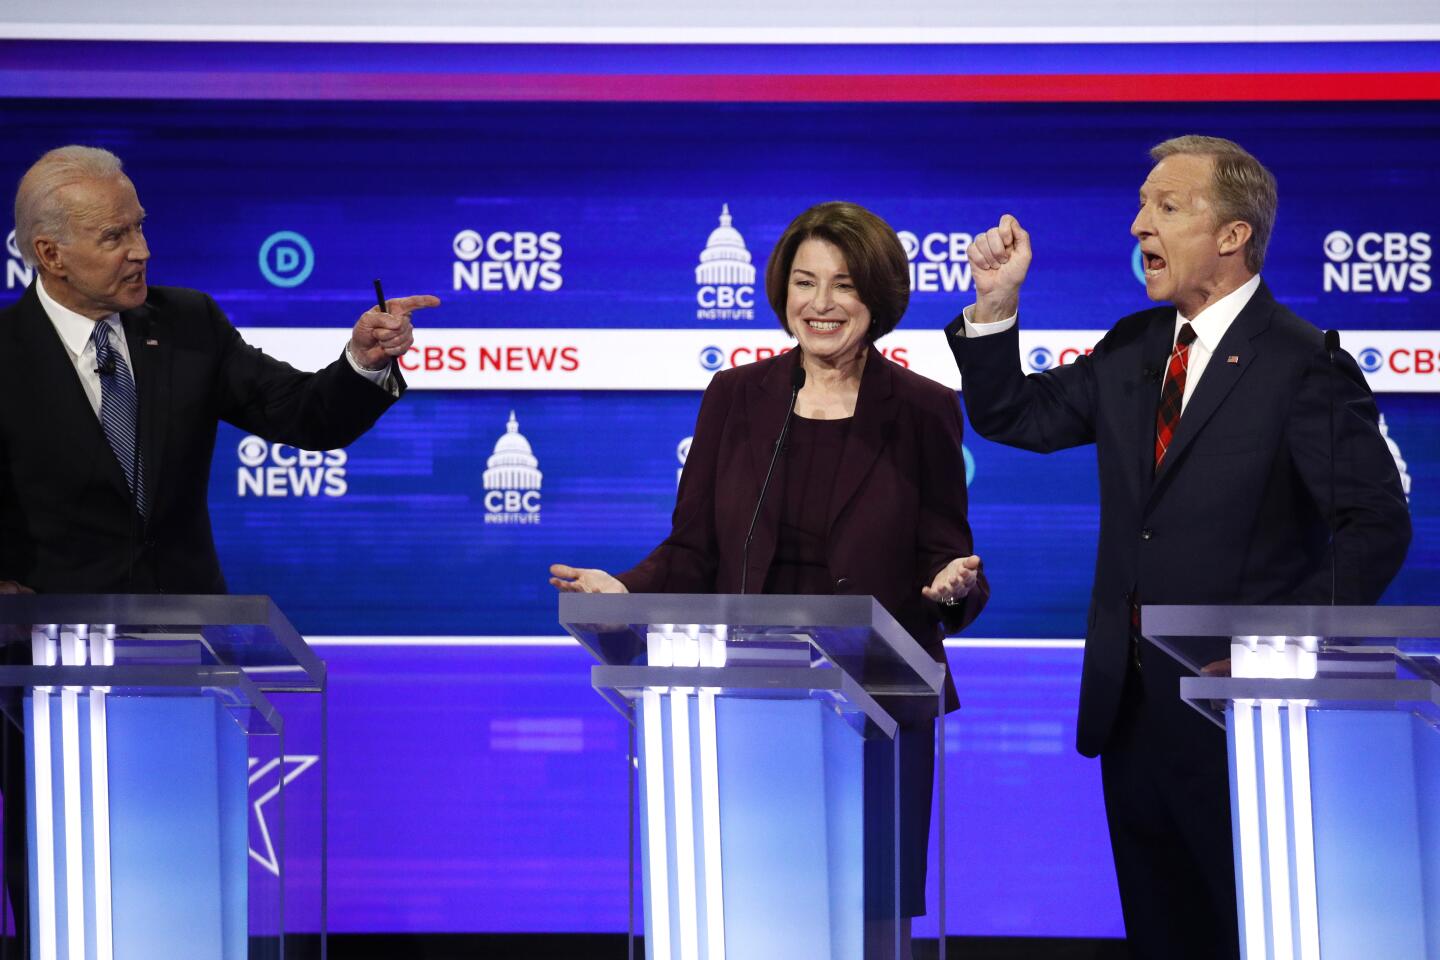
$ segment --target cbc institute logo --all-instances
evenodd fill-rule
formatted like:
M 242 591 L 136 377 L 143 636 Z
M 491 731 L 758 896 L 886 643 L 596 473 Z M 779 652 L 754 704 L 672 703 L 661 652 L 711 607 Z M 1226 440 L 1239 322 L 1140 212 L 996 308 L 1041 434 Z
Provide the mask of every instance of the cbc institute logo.
M 742 235 L 733 226 L 733 219 L 726 203 L 722 207 L 718 225 L 710 234 L 695 271 L 696 284 L 697 320 L 753 321 L 755 317 L 754 302 L 756 271 Z M 702 355 L 702 365 L 709 369 L 719 369 L 718 365 L 711 367 Z
M 542 475 L 528 439 L 520 433 L 516 414 L 512 410 L 504 433 L 496 443 L 483 475 L 485 524 L 536 525 L 540 523 Z

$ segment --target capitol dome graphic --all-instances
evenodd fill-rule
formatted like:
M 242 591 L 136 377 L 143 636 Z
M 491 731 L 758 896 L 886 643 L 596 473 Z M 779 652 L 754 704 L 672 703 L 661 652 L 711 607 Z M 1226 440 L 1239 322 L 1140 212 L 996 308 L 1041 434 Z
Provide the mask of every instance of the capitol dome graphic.
M 487 460 L 487 468 L 482 476 L 485 490 L 537 490 L 541 488 L 542 474 L 538 467 L 538 462 L 526 437 L 519 432 L 516 414 L 511 410 L 505 433 L 496 442 L 493 453 Z
M 742 236 L 732 225 L 732 218 L 726 203 L 722 207 L 718 227 L 711 232 L 696 271 L 696 283 L 702 285 L 754 285 L 756 270 Z
M 1378 420 L 1379 430 L 1391 454 L 1400 477 L 1403 492 L 1408 502 L 1411 496 L 1412 478 L 1408 471 L 1408 466 L 1397 443 L 1390 433 L 1384 414 L 1380 414 Z

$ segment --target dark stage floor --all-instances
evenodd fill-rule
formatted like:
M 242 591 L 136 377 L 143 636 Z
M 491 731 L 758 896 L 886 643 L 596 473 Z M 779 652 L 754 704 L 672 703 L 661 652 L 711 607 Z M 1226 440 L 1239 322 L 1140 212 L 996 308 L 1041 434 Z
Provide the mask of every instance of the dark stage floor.
M 332 935 L 329 940 L 328 960 L 553 960 L 628 960 L 627 937 L 619 935 L 398 935 Z M 1017 938 L 954 938 L 948 938 L 946 954 L 949 960 L 1129 960 L 1123 941 L 1108 939 Z M 938 956 L 937 943 L 933 940 L 916 942 L 915 960 L 929 960 Z M 287 949 L 287 957 L 318 958 L 317 944 L 308 943 Z M 636 942 L 635 957 L 644 958 L 643 946 Z

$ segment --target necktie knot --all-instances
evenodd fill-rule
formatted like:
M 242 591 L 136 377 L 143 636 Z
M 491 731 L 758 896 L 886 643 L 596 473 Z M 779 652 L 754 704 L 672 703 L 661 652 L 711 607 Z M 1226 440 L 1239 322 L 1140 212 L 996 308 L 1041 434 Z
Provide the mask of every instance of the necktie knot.
M 89 338 L 94 347 L 95 352 L 97 372 L 103 376 L 113 375 L 115 371 L 115 359 L 114 348 L 111 336 L 111 327 L 108 321 L 103 319 L 96 322 Z
M 1187 322 L 1181 328 L 1177 336 L 1176 345 L 1187 347 L 1197 339 L 1197 335 L 1191 324 Z

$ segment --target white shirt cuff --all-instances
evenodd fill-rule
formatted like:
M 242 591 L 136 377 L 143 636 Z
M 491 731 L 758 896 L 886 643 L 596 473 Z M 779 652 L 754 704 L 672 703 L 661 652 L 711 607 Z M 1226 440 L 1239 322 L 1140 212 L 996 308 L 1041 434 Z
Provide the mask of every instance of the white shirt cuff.
M 963 309 L 965 338 L 975 338 L 1002 333 L 1014 326 L 1018 317 L 1018 313 L 999 321 L 977 324 L 971 321 L 975 305 L 971 304 Z
M 392 396 L 399 395 L 392 376 L 393 362 L 378 370 L 370 370 L 361 366 L 352 354 L 348 342 L 343 352 L 352 369 L 358 374 L 379 387 L 388 391 Z

